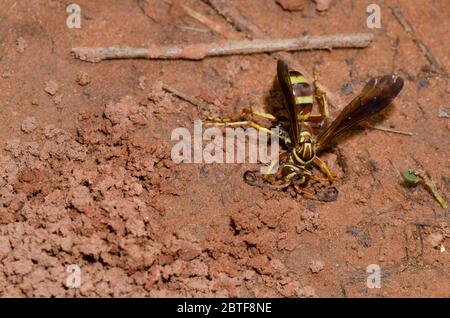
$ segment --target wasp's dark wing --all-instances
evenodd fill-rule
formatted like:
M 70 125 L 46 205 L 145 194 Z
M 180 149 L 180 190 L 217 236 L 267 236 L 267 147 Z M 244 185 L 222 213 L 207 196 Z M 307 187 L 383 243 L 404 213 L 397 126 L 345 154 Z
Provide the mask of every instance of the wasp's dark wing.
M 401 77 L 394 75 L 388 75 L 371 79 L 364 87 L 360 95 L 351 101 L 325 131 L 320 134 L 317 139 L 316 149 L 319 151 L 325 148 L 337 137 L 350 128 L 362 122 L 372 116 L 380 112 L 391 104 L 391 103 L 401 90 L 404 83 Z
M 291 140 L 294 144 L 298 144 L 299 128 L 296 116 L 295 105 L 295 101 L 290 82 L 289 75 L 289 69 L 287 64 L 283 60 L 279 59 L 277 63 L 277 72 L 278 82 L 280 86 L 283 93 L 284 99 L 284 104 L 289 116 L 290 126 L 290 136 Z

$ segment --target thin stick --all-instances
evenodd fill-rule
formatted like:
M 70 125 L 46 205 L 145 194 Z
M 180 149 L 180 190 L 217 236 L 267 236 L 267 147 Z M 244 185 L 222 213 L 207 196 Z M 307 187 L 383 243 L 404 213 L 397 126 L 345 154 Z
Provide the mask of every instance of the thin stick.
M 216 33 L 222 35 L 226 38 L 228 37 L 227 32 L 223 29 L 224 28 L 213 21 L 207 18 L 201 14 L 186 6 L 182 5 L 181 6 L 185 11 L 188 15 L 195 19 Z
M 283 51 L 313 50 L 315 49 L 330 50 L 334 48 L 363 48 L 369 46 L 373 39 L 373 35 L 369 33 L 358 33 L 354 34 L 339 34 L 331 35 L 295 38 L 260 40 L 226 41 L 207 44 L 200 44 L 165 46 L 134 47 L 122 46 L 100 47 L 76 47 L 71 50 L 76 58 L 93 63 L 109 59 L 123 59 L 132 58 L 155 59 L 182 59 L 199 60 L 209 56 L 216 56 Z
M 146 11 L 145 6 L 146 4 L 144 0 L 138 0 L 137 2 L 138 6 L 140 9 L 143 15 L 150 19 L 154 22 L 157 22 L 157 20 Z
M 410 136 L 414 136 L 415 134 L 411 132 L 408 132 L 394 129 L 377 126 L 373 126 L 366 124 L 365 126 L 371 129 L 382 131 L 386 132 L 393 133 Z
M 191 31 L 205 33 L 210 33 L 210 30 L 194 27 L 186 25 L 182 25 L 178 24 L 175 26 L 180 29 Z
M 243 16 L 235 9 L 231 7 L 223 0 L 203 0 L 203 2 L 211 6 L 215 11 L 226 19 L 237 31 L 245 33 L 247 37 L 252 38 L 263 38 L 267 35 L 256 25 L 249 21 Z
M 162 88 L 166 91 L 193 105 L 196 106 L 199 111 L 203 111 L 208 109 L 208 105 L 205 103 L 198 100 L 194 98 L 193 97 L 181 92 L 178 90 L 166 84 L 163 84 Z

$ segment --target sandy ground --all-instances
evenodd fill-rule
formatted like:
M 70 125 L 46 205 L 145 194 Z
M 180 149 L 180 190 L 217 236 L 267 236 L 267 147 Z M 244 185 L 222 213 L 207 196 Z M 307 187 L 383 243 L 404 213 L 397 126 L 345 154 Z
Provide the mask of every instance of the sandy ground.
M 204 120 L 209 116 L 229 116 L 248 106 L 261 110 L 281 101 L 273 85 L 276 68 L 275 56 L 267 54 L 210 58 L 199 61 L 166 61 L 120 60 L 90 64 L 74 59 L 69 52 L 73 46 L 176 44 L 209 42 L 224 39 L 167 1 L 75 1 L 81 8 L 81 29 L 68 29 L 66 7 L 72 1 L 23 1 L 3 0 L 0 4 L 0 132 L 0 296 L 34 297 L 39 296 L 163 297 L 167 296 L 294 297 L 347 297 L 450 296 L 449 215 L 423 187 L 409 188 L 404 185 L 398 171 L 412 168 L 425 170 L 446 198 L 450 188 L 449 159 L 450 109 L 450 83 L 447 75 L 437 71 L 391 12 L 391 7 L 399 7 L 415 29 L 415 37 L 424 43 L 446 70 L 450 69 L 449 51 L 450 1 L 410 0 L 376 1 L 382 8 L 382 29 L 366 29 L 366 6 L 373 1 L 332 1 L 329 9 L 319 14 L 313 2 L 306 0 L 302 11 L 287 12 L 272 0 L 228 2 L 272 38 L 319 34 L 372 31 L 376 40 L 368 49 L 301 52 L 289 53 L 292 60 L 309 71 L 317 64 L 321 82 L 340 97 L 343 103 L 350 101 L 371 76 L 396 73 L 405 78 L 405 86 L 393 107 L 376 123 L 382 126 L 415 133 L 408 136 L 358 128 L 323 157 L 337 176 L 338 199 L 332 203 L 309 200 L 291 191 L 275 191 L 248 186 L 241 178 L 245 170 L 258 168 L 253 164 L 174 164 L 171 158 L 171 131 L 179 126 L 191 129 L 195 118 Z M 246 38 L 204 2 L 190 0 L 182 2 L 221 26 L 231 38 Z M 209 105 L 201 111 L 160 88 L 163 82 Z M 81 270 L 81 288 L 67 288 L 67 265 L 76 264 Z M 367 288 L 368 265 L 377 264 L 381 270 L 381 288 Z

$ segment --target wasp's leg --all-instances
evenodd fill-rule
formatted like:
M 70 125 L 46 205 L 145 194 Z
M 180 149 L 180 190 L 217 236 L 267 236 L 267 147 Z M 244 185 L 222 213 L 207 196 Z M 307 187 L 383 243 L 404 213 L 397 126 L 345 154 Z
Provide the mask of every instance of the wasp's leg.
M 328 180 L 332 182 L 335 179 L 331 172 L 326 163 L 319 158 L 320 157 L 315 156 L 314 161 L 314 165 L 315 163 L 326 176 L 327 176 Z
M 229 118 L 209 118 L 208 120 L 214 123 L 225 123 L 238 122 L 243 119 L 241 118 L 245 115 L 254 115 L 271 120 L 276 120 L 277 118 L 273 115 L 269 113 L 259 111 L 255 111 L 251 109 L 247 108 L 244 108 L 243 110 L 234 116 Z
M 272 134 L 272 131 L 252 121 L 246 120 L 242 120 L 244 115 L 254 115 L 265 118 L 271 120 L 276 120 L 276 117 L 269 113 L 262 112 L 258 111 L 254 111 L 250 109 L 244 108 L 241 112 L 230 118 L 212 118 L 208 119 L 210 125 L 225 126 L 241 126 L 248 125 L 258 130 L 264 131 L 268 134 Z
M 208 125 L 221 126 L 243 126 L 247 125 L 256 129 L 257 130 L 262 131 L 269 135 L 273 135 L 273 131 L 252 121 L 225 121 L 221 122 L 215 121 L 217 122 L 210 122 L 206 124 Z M 285 135 L 281 129 L 280 128 L 280 133 L 278 134 L 278 138 L 282 140 L 283 140 L 284 143 L 288 144 L 291 142 L 289 137 L 286 133 Z M 229 119 L 225 119 L 223 120 L 227 120 Z
M 271 135 L 274 133 L 271 130 L 256 123 L 252 121 L 248 121 L 248 125 L 256 129 L 264 132 L 269 135 Z
M 237 123 L 242 122 L 242 118 L 245 113 L 243 112 L 245 111 L 242 111 L 232 117 L 224 118 L 215 118 L 209 117 L 207 120 L 209 124 L 230 124 L 237 125 Z
M 246 112 L 246 114 L 250 114 L 258 116 L 271 120 L 277 120 L 277 118 L 273 115 L 269 113 L 258 111 L 257 111 L 250 110 Z
M 228 121 L 228 117 L 222 120 L 224 121 L 218 121 L 210 122 L 206 123 L 209 125 L 220 126 L 243 126 L 247 125 L 259 130 L 266 132 L 268 134 L 273 134 L 273 132 L 269 129 L 258 124 L 252 121 Z
M 329 109 L 327 97 L 325 91 L 320 88 L 320 84 L 318 82 L 317 74 L 316 69 L 314 69 L 313 74 L 314 97 L 318 104 L 318 105 L 320 116 L 310 116 L 310 117 L 309 121 L 314 122 L 319 121 L 317 122 L 322 122 L 325 126 L 325 128 L 328 123 L 329 117 Z
M 329 179 L 327 178 L 321 178 L 315 175 L 312 175 L 311 178 L 312 181 L 317 181 L 315 182 L 323 183 L 329 181 Z

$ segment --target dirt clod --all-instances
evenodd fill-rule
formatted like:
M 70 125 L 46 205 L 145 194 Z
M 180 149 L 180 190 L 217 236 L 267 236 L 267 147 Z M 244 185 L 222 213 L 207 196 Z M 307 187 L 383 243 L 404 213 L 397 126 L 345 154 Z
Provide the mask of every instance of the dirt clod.
M 443 234 L 439 233 L 433 233 L 429 235 L 429 239 L 430 243 L 433 248 L 438 249 L 441 247 L 442 241 L 443 243 L 444 238 Z
M 84 86 L 88 85 L 91 81 L 91 79 L 88 73 L 81 71 L 80 71 L 77 77 L 77 82 L 80 86 Z
M 24 53 L 26 48 L 27 48 L 27 44 L 25 39 L 22 37 L 18 37 L 16 41 L 16 48 L 17 52 L 22 53 Z
M 57 93 L 59 87 L 57 83 L 58 82 L 52 81 L 54 80 L 50 80 L 46 82 L 44 90 L 49 94 L 53 96 Z
M 37 122 L 35 118 L 33 117 L 27 117 L 22 123 L 21 127 L 22 131 L 26 133 L 30 133 L 34 131 L 37 127 Z
M 309 267 L 312 273 L 318 273 L 323 270 L 323 269 L 325 265 L 323 261 L 317 260 L 315 260 L 310 263 L 310 267 Z

